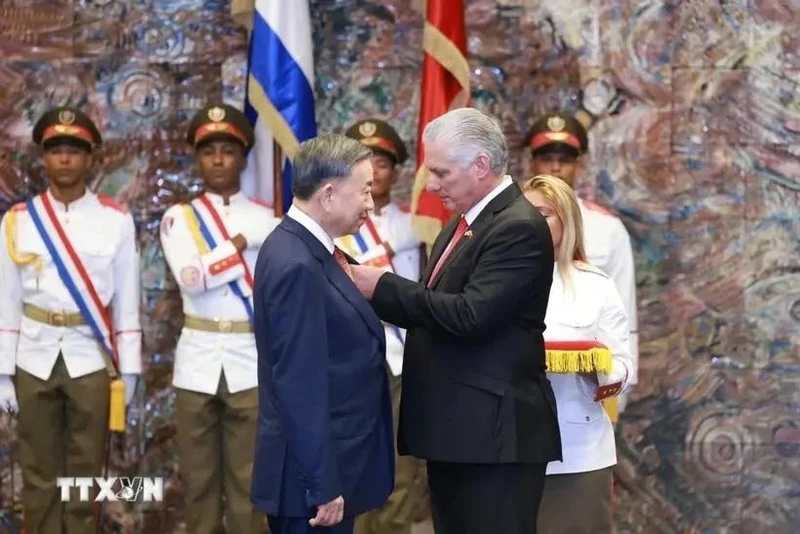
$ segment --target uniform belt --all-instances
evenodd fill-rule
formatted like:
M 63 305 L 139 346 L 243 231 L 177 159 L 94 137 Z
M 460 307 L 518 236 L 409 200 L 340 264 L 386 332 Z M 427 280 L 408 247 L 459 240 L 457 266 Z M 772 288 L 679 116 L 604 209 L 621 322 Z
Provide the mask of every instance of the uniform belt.
M 86 325 L 85 317 L 79 312 L 56 312 L 44 309 L 29 303 L 23 303 L 23 315 L 32 320 L 52 326 L 59 327 L 76 327 Z
M 222 333 L 253 333 L 253 328 L 248 320 L 229 320 L 209 319 L 186 315 L 184 323 L 184 328 L 209 332 Z

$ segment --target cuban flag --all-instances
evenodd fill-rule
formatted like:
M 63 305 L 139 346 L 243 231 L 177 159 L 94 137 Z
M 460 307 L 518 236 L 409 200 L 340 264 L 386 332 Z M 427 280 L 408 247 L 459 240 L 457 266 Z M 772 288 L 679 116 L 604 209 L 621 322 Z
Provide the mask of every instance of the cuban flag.
M 317 135 L 315 112 L 313 55 L 309 0 L 256 0 L 248 59 L 248 79 L 245 102 L 245 113 L 255 128 L 255 144 L 248 161 L 248 167 L 243 177 L 242 186 L 245 193 L 263 200 L 273 206 L 276 216 L 282 216 L 292 204 L 290 159 L 296 155 L 300 143 Z M 280 155 L 278 163 L 281 167 L 282 173 L 275 173 L 276 155 Z M 276 147 L 281 151 L 276 154 Z

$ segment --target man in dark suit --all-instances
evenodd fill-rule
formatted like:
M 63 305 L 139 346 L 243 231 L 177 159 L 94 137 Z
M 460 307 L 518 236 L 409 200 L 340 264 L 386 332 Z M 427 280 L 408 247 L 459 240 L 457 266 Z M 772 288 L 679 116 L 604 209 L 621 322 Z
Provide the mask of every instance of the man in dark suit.
M 457 109 L 427 124 L 423 137 L 429 190 L 438 194 L 446 207 L 460 214 L 446 225 L 433 245 L 430 262 L 419 284 L 367 266 L 354 267 L 355 280 L 381 318 L 408 330 L 404 359 L 403 383 L 398 444 L 401 453 L 427 459 L 433 518 L 436 534 L 534 534 L 547 462 L 562 459 L 554 395 L 545 374 L 544 320 L 554 267 L 553 244 L 546 220 L 526 202 L 517 185 L 506 175 L 507 151 L 505 140 L 496 122 L 474 109 Z
M 317 532 L 351 534 L 355 515 L 381 507 L 392 490 L 394 469 L 392 415 L 385 365 L 385 337 L 383 325 L 353 283 L 347 258 L 334 245 L 334 238 L 357 231 L 373 207 L 370 191 L 372 181 L 371 150 L 355 140 L 337 135 L 319 137 L 303 143 L 293 163 L 292 188 L 295 201 L 283 220 L 262 245 L 255 269 L 254 303 L 259 385 L 259 415 L 251 497 L 256 508 L 268 514 L 272 534 L 295 534 Z

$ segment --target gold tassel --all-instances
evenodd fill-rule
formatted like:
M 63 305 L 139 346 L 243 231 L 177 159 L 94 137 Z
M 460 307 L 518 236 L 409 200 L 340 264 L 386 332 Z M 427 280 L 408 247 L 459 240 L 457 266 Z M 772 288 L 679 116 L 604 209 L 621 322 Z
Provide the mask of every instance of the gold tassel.
M 547 371 L 553 373 L 586 373 L 595 372 L 610 373 L 612 365 L 612 356 L 610 350 L 603 346 L 588 347 L 584 349 L 570 350 L 571 349 L 548 348 L 546 343 L 546 359 Z
M 618 404 L 618 400 L 616 396 L 612 397 L 608 397 L 602 401 L 603 406 L 609 416 L 612 423 L 616 423 L 619 419 Z
M 605 346 L 595 341 L 589 340 L 585 341 L 545 341 L 547 371 L 553 373 L 576 373 L 583 372 L 588 373 L 595 372 L 610 373 L 612 364 L 612 355 L 610 350 Z M 619 417 L 617 397 L 610 397 L 601 401 L 612 423 L 617 423 Z
M 109 430 L 113 432 L 124 432 L 126 428 L 125 382 L 120 379 L 115 379 L 111 381 L 109 423 Z

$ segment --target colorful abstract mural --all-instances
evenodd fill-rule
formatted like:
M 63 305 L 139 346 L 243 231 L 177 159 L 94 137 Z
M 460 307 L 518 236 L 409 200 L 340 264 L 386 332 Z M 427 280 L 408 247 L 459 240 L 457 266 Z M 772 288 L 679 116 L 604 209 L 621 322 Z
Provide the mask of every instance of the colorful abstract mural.
M 632 235 L 636 257 L 641 343 L 641 378 L 619 426 L 616 507 L 618 533 L 800 533 L 800 4 L 795 0 L 468 0 L 466 13 L 474 105 L 498 119 L 513 149 L 511 172 L 518 180 L 529 176 L 529 161 L 521 141 L 533 117 L 551 108 L 585 109 L 596 115 L 581 192 L 619 214 Z M 46 187 L 36 149 L 29 141 L 33 121 L 49 106 L 69 103 L 90 112 L 106 136 L 93 188 L 121 199 L 135 216 L 141 249 L 146 384 L 130 413 L 127 440 L 114 444 L 111 473 L 167 477 L 165 503 L 108 503 L 103 511 L 108 532 L 167 534 L 182 532 L 181 484 L 176 468 L 171 377 L 172 356 L 182 319 L 179 293 L 167 274 L 156 231 L 165 208 L 199 190 L 191 153 L 184 140 L 188 117 L 207 102 L 222 99 L 240 106 L 244 95 L 246 34 L 230 17 L 230 2 L 223 0 L 0 0 L 0 211 Z M 390 120 L 414 148 L 419 96 L 423 0 L 313 0 L 317 117 L 320 131 L 339 131 L 358 118 L 377 116 Z M 19 532 L 21 475 L 15 463 L 15 419 L 2 413 L 0 425 L 0 532 Z M 395 195 L 407 202 L 414 163 L 408 162 Z

